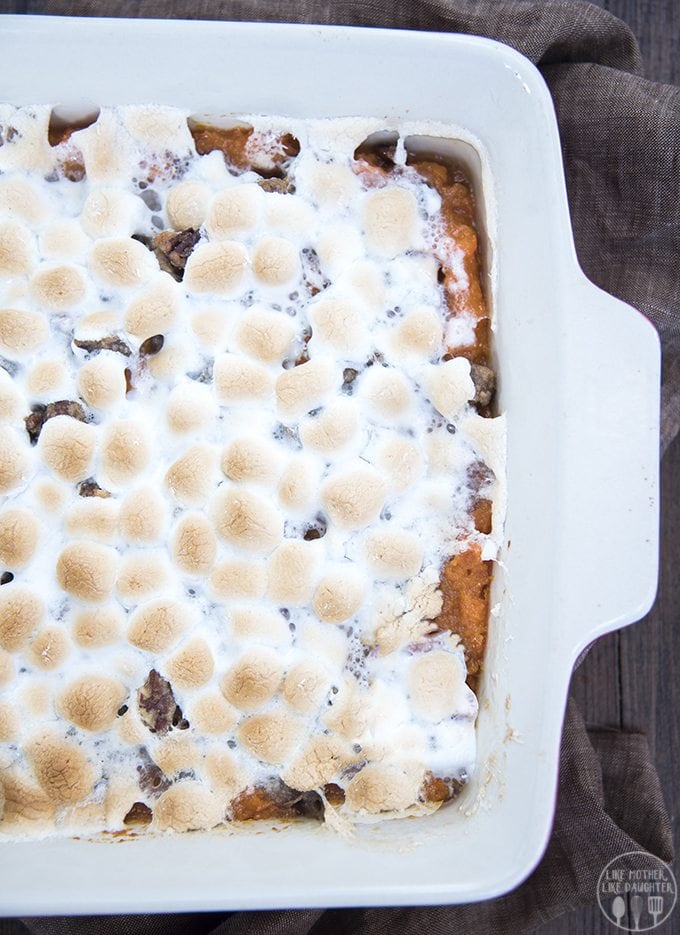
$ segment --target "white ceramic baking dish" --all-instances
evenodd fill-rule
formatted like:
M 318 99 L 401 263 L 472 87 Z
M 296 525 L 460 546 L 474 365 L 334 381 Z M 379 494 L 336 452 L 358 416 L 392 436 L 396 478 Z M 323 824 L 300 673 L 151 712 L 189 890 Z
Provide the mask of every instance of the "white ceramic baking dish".
M 492 622 L 479 719 L 479 766 L 475 777 L 457 804 L 426 819 L 391 821 L 347 839 L 315 825 L 269 830 L 140 838 L 115 844 L 70 839 L 0 845 L 0 912 L 4 914 L 143 912 L 283 907 L 451 903 L 485 899 L 510 890 L 528 875 L 543 854 L 554 812 L 560 737 L 569 680 L 576 655 L 594 638 L 640 618 L 651 605 L 657 581 L 659 347 L 655 331 L 639 313 L 590 284 L 579 268 L 572 239 L 556 122 L 550 96 L 537 69 L 510 48 L 476 37 L 364 29 L 198 22 L 6 17 L 0 19 L 0 99 L 17 103 L 42 102 L 73 104 L 86 98 L 100 104 L 155 101 L 210 113 L 251 112 L 307 117 L 361 115 L 379 117 L 387 130 L 409 121 L 435 121 L 465 129 L 444 134 L 474 144 L 447 147 L 466 162 L 482 195 L 489 291 L 496 315 L 495 346 L 500 377 L 499 408 L 508 413 L 508 536 L 494 585 L 499 614 Z

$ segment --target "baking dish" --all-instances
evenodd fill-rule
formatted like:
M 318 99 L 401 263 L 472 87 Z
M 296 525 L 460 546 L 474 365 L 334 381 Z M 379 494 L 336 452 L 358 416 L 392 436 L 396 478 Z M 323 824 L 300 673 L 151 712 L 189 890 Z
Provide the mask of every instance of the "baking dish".
M 478 770 L 458 803 L 426 819 L 397 821 L 365 828 L 349 839 L 317 826 L 141 838 L 116 842 L 61 840 L 0 845 L 0 908 L 3 914 L 139 912 L 280 907 L 451 903 L 485 899 L 509 890 L 529 874 L 542 855 L 553 817 L 562 719 L 570 674 L 576 655 L 597 636 L 640 618 L 653 602 L 657 571 L 659 346 L 655 332 L 640 314 L 589 284 L 578 266 L 570 227 L 557 129 L 550 96 L 537 70 L 513 50 L 488 40 L 454 35 L 308 26 L 14 17 L 0 21 L 0 49 L 4 63 L 0 98 L 17 104 L 47 101 L 72 106 L 156 101 L 210 114 L 260 112 L 302 117 L 363 116 L 377 118 L 374 128 L 447 138 L 436 145 L 465 164 L 482 196 L 489 294 L 495 311 L 499 406 L 508 419 L 508 481 L 507 540 L 495 578 L 495 611 L 480 698 Z M 199 60 L 201 81 L 186 81 L 186 63 Z

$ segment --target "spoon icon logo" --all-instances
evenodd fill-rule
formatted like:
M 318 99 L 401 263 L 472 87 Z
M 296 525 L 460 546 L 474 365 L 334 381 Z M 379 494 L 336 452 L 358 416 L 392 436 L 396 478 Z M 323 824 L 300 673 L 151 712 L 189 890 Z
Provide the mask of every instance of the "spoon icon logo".
M 631 851 L 617 856 L 604 867 L 598 881 L 597 898 L 602 914 L 618 929 L 628 932 L 640 932 L 651 931 L 666 921 L 674 910 L 677 897 L 677 884 L 671 868 L 658 858 L 645 852 Z

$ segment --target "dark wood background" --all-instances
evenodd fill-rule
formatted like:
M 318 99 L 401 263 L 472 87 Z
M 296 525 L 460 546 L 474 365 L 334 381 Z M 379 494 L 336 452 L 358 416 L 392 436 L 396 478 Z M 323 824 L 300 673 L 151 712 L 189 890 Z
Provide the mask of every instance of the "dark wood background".
M 661 570 L 658 598 L 650 614 L 641 622 L 603 638 L 595 644 L 573 677 L 573 693 L 589 724 L 637 729 L 646 733 L 658 769 L 667 806 L 673 819 L 677 854 L 680 853 L 680 839 L 676 819 L 680 806 L 680 682 L 675 658 L 680 659 L 680 576 L 676 572 L 676 563 L 680 558 L 680 441 L 679 437 L 666 453 L 662 463 L 662 503 Z M 594 0 L 597 4 L 627 22 L 638 38 L 644 59 L 646 77 L 656 81 L 680 85 L 680 0 Z M 593 905 L 539 927 L 538 935 L 609 935 L 616 930 L 601 914 L 593 895 Z M 0 919 L 0 935 L 18 935 L 27 931 L 21 923 Z M 680 931 L 680 912 L 678 908 L 670 921 L 655 931 L 662 935 Z

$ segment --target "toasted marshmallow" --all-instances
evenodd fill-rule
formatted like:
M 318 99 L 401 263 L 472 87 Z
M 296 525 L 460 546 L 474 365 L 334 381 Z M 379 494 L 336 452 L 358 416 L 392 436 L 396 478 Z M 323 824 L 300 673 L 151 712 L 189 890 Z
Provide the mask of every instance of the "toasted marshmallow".
M 54 472 L 61 479 L 73 482 L 83 480 L 88 477 L 91 471 L 95 445 L 96 432 L 95 427 L 65 415 L 59 415 L 48 420 L 42 428 L 38 445 L 38 450 L 44 464 Z
M 215 690 L 210 690 L 200 695 L 192 704 L 188 711 L 192 726 L 203 733 L 210 735 L 218 735 L 231 732 L 239 720 L 240 714 L 224 697 L 221 693 Z
M 199 243 L 188 258 L 185 269 L 184 284 L 191 293 L 210 293 L 228 296 L 236 294 L 243 284 L 247 263 L 247 254 L 245 248 L 238 242 L 227 240 L 213 243 Z
M 259 599 L 264 595 L 266 587 L 266 571 L 263 563 L 251 560 L 235 559 L 227 559 L 217 564 L 214 568 L 209 581 L 210 587 L 214 594 L 222 598 L 248 598 Z
M 344 471 L 329 478 L 322 487 L 322 502 L 332 521 L 342 529 L 359 529 L 378 517 L 384 503 L 386 492 L 386 486 L 380 474 L 373 467 L 361 465 Z
M 252 258 L 252 266 L 253 272 L 257 279 L 265 285 L 278 286 L 291 282 L 299 275 L 300 263 L 297 248 L 289 241 L 279 237 L 265 237 L 254 248 Z
M 411 440 L 403 436 L 393 435 L 384 440 L 377 448 L 375 464 L 382 470 L 389 480 L 390 485 L 395 491 L 402 493 L 415 483 L 424 470 L 424 462 L 419 447 Z
M 390 368 L 379 367 L 373 366 L 362 378 L 360 388 L 360 397 L 365 404 L 368 410 L 375 418 L 385 420 L 390 423 L 407 418 L 409 413 L 412 409 L 413 399 L 412 390 L 404 376 L 399 372 Z
M 274 696 L 281 684 L 283 676 L 283 668 L 276 653 L 272 650 L 258 647 L 252 649 L 243 657 L 235 662 L 221 678 L 220 687 L 223 694 L 228 701 L 241 711 L 254 711 L 261 707 Z
M 206 216 L 205 225 L 207 233 L 211 240 L 224 240 L 252 230 L 257 226 L 261 214 L 264 197 L 264 193 L 258 185 L 253 183 L 239 185 L 225 189 L 214 197 Z
M 414 195 L 406 189 L 394 185 L 390 185 L 367 195 L 364 206 L 364 220 L 366 240 L 369 247 L 378 254 L 391 257 L 404 252 L 416 246 L 418 235 L 418 210 Z
M 327 668 L 320 663 L 313 660 L 305 660 L 294 665 L 290 668 L 285 678 L 282 690 L 282 694 L 288 704 L 297 712 L 303 714 L 312 714 L 319 710 L 331 686 L 332 678 Z
M 149 485 L 140 487 L 130 492 L 122 501 L 119 516 L 119 524 L 120 532 L 129 542 L 143 544 L 151 544 L 159 541 L 163 533 L 167 519 L 166 515 L 167 511 L 165 501 L 154 487 Z
M 14 421 L 19 417 L 23 409 L 24 402 L 22 397 L 8 373 L 4 369 L 0 368 L 0 422 L 5 421 Z
M 47 359 L 36 362 L 29 370 L 26 377 L 26 387 L 29 393 L 36 399 L 47 402 L 66 395 L 69 377 L 65 366 L 60 360 Z
M 264 201 L 264 213 L 267 229 L 294 240 L 308 238 L 314 226 L 315 214 L 310 205 L 296 195 L 277 193 L 273 192 L 266 195 Z
M 94 769 L 88 762 L 83 752 L 75 743 L 61 739 L 57 734 L 45 734 L 34 738 L 27 746 L 27 755 L 38 783 L 51 801 L 60 806 L 71 805 L 83 800 L 93 789 L 95 778 Z
M 102 187 L 91 190 L 84 203 L 80 219 L 83 231 L 93 238 L 129 237 L 133 234 L 141 219 L 143 210 L 141 201 L 129 192 L 122 192 L 113 188 Z
M 173 576 L 172 570 L 164 552 L 152 550 L 144 550 L 134 551 L 130 550 L 121 559 L 116 590 L 118 595 L 125 603 L 135 603 L 161 593 L 167 588 Z
M 235 330 L 234 335 L 235 342 L 239 349 L 253 357 L 266 363 L 270 363 L 282 360 L 289 348 L 294 336 L 294 328 L 289 319 L 281 313 L 271 312 L 265 309 L 253 307 L 249 310 Z
M 178 183 L 169 190 L 166 202 L 166 210 L 170 223 L 174 229 L 179 231 L 191 228 L 198 230 L 204 222 L 207 214 L 210 202 L 210 190 L 204 183 L 192 180 L 186 180 Z
M 265 763 L 278 764 L 285 762 L 304 736 L 304 722 L 296 716 L 277 711 L 270 713 L 253 715 L 241 723 L 238 730 L 238 736 L 241 742 L 254 756 Z
M 283 538 L 283 519 L 280 513 L 263 498 L 248 490 L 225 486 L 218 491 L 214 499 L 212 513 L 216 529 L 221 538 L 235 546 L 256 554 L 269 554 Z
M 141 421 L 130 419 L 111 423 L 105 432 L 102 441 L 102 453 L 101 462 L 103 479 L 116 486 L 124 486 L 141 473 L 149 465 L 152 451 L 148 436 L 148 431 Z
M 232 354 L 223 354 L 216 357 L 214 365 L 214 381 L 215 391 L 219 402 L 230 405 L 235 403 L 265 400 L 271 397 L 273 389 L 272 379 L 266 368 L 260 364 L 247 358 Z
M 475 396 L 475 388 L 470 373 L 470 364 L 468 360 L 460 356 L 436 365 L 427 366 L 424 375 L 425 387 L 435 408 L 448 420 L 453 420 L 458 417 L 468 401 Z
M 90 253 L 89 268 L 94 277 L 106 285 L 118 288 L 128 288 L 140 285 L 150 278 L 157 269 L 157 263 L 154 257 L 144 245 L 130 238 L 103 238 L 96 241 Z
M 3 509 L 0 515 L 0 565 L 12 569 L 19 569 L 26 565 L 33 557 L 37 547 L 40 534 L 40 525 L 34 514 L 23 508 L 10 508 Z
M 423 558 L 423 546 L 417 536 L 406 531 L 386 529 L 371 531 L 367 537 L 365 548 L 366 559 L 377 577 L 395 580 L 406 580 L 417 574 L 421 569 Z
M 320 452 L 335 452 L 347 446 L 356 436 L 359 426 L 359 422 L 356 403 L 348 399 L 336 399 L 322 413 L 315 417 L 301 421 L 299 431 L 301 440 L 305 448 Z
M 283 468 L 281 449 L 272 441 L 253 435 L 234 439 L 224 450 L 221 460 L 221 468 L 226 477 L 234 481 L 256 483 L 267 485 L 275 483 Z
M 212 446 L 205 444 L 197 444 L 188 449 L 185 453 L 170 466 L 165 476 L 165 484 L 176 500 L 183 505 L 200 505 L 205 502 L 213 485 L 213 480 L 216 474 L 216 454 Z
M 49 338 L 49 326 L 45 317 L 38 313 L 5 308 L 0 310 L 0 350 L 9 357 L 20 358 L 33 353 L 46 344 Z
M 411 705 L 416 716 L 435 723 L 465 711 L 473 717 L 476 711 L 476 699 L 465 683 L 465 668 L 460 656 L 445 651 L 433 651 L 415 658 L 411 663 L 409 674 L 409 686 Z
M 149 652 L 160 653 L 170 650 L 193 622 L 194 614 L 189 606 L 167 598 L 160 598 L 148 602 L 138 607 L 131 616 L 127 637 L 131 644 Z
M 312 606 L 319 619 L 326 622 L 341 623 L 351 618 L 357 611 L 361 605 L 367 590 L 367 582 L 364 575 L 349 563 L 335 567 L 321 578 L 315 591 Z
M 313 198 L 321 205 L 336 206 L 340 208 L 350 205 L 359 192 L 359 182 L 355 174 L 347 166 L 332 163 L 314 166 L 308 177 L 308 187 Z
M 87 287 L 85 277 L 79 269 L 73 266 L 62 265 L 60 266 L 41 266 L 30 280 L 30 290 L 33 297 L 39 304 L 51 310 L 58 311 L 68 310 L 80 304 L 85 297 Z
M 320 233 L 317 244 L 317 252 L 323 269 L 327 272 L 329 276 L 335 278 L 354 262 L 360 258 L 363 252 L 363 246 L 361 236 L 354 225 L 342 222 L 330 226 Z
M 78 388 L 81 396 L 89 406 L 104 410 L 115 408 L 125 399 L 127 385 L 123 366 L 120 360 L 120 355 L 110 355 L 100 354 L 81 365 L 78 374 Z
M 376 814 L 383 812 L 398 812 L 407 808 L 417 800 L 421 776 L 415 772 L 411 773 L 397 766 L 368 765 L 351 778 L 346 787 L 346 803 L 353 812 Z
M 128 694 L 124 685 L 116 680 L 102 674 L 82 676 L 70 684 L 57 700 L 57 709 L 61 716 L 82 729 L 95 732 L 101 731 L 111 727 L 115 720 L 118 710 Z
M 193 689 L 205 685 L 212 678 L 214 671 L 214 659 L 209 646 L 205 640 L 199 637 L 195 637 L 186 641 L 165 664 L 164 669 L 174 686 L 184 690 Z
M 125 329 L 141 341 L 159 334 L 164 334 L 172 328 L 178 317 L 180 305 L 179 294 L 175 283 L 167 276 L 161 274 L 151 280 L 147 288 L 130 302 L 125 313 Z
M 280 478 L 278 489 L 278 498 L 282 506 L 291 511 L 301 513 L 311 508 L 315 499 L 317 487 L 317 471 L 313 462 L 307 455 L 294 455 L 288 463 Z
M 31 227 L 36 227 L 44 221 L 48 213 L 48 205 L 44 196 L 38 192 L 32 184 L 26 179 L 14 177 L 0 178 L 0 215 L 13 219 L 20 219 L 26 221 Z
M 223 817 L 223 809 L 218 798 L 207 788 L 198 782 L 187 780 L 183 780 L 168 789 L 163 793 L 154 807 L 152 829 L 161 831 L 184 832 L 194 830 L 207 830 L 220 823 Z
M 421 306 L 406 314 L 399 322 L 392 336 L 392 345 L 398 353 L 425 359 L 431 358 L 439 352 L 442 346 L 443 336 L 442 321 L 435 309 L 427 306 Z
M 230 614 L 233 635 L 236 640 L 242 641 L 248 645 L 260 643 L 270 647 L 282 647 L 290 645 L 290 632 L 282 614 L 262 608 L 246 607 L 231 607 Z
M 26 226 L 18 221 L 10 220 L 0 221 L 0 278 L 10 278 L 28 275 L 35 261 L 35 244 L 34 237 Z
M 108 498 L 92 497 L 80 498 L 69 510 L 65 519 L 65 527 L 71 535 L 92 537 L 106 543 L 112 543 L 116 538 L 119 508 L 116 501 Z
M 56 626 L 51 626 L 40 630 L 31 643 L 30 648 L 31 657 L 38 668 L 49 671 L 60 668 L 70 653 L 71 643 L 64 629 Z
M 77 644 L 84 648 L 98 648 L 114 644 L 119 641 L 125 619 L 123 612 L 116 603 L 94 608 L 89 608 L 78 611 L 73 621 L 73 637 Z
M 23 585 L 13 583 L 3 586 L 0 592 L 0 647 L 9 652 L 13 652 L 22 648 L 41 623 L 45 613 L 45 608 L 43 602 L 34 591 Z
M 334 388 L 340 384 L 339 374 L 329 358 L 318 357 L 280 373 L 276 381 L 276 393 L 279 412 L 286 417 L 296 417 L 318 406 L 326 400 Z
M 118 564 L 118 556 L 115 550 L 106 546 L 84 540 L 77 540 L 70 543 L 62 550 L 57 559 L 56 568 L 57 582 L 63 591 L 86 602 L 93 603 L 101 603 L 111 595 L 115 584 Z
M 350 745 L 339 738 L 321 734 L 313 737 L 301 752 L 283 772 L 284 781 L 296 789 L 307 791 L 319 789 L 334 779 L 351 761 L 353 757 Z
M 368 334 L 358 305 L 348 299 L 323 296 L 309 306 L 309 313 L 314 342 L 337 352 L 348 359 L 359 360 L 365 357 L 368 351 Z
M 58 220 L 48 225 L 41 233 L 39 239 L 39 250 L 44 259 L 79 262 L 86 256 L 90 246 L 90 242 L 79 223 L 75 220 Z
M 203 576 L 209 574 L 215 562 L 217 551 L 217 540 L 212 525 L 202 513 L 190 513 L 182 516 L 173 532 L 171 549 L 174 562 L 176 566 L 187 574 Z
M 207 427 L 214 418 L 216 410 L 215 402 L 210 389 L 202 384 L 191 381 L 174 387 L 168 399 L 166 415 L 168 425 L 172 431 L 178 434 L 187 434 Z
M 309 597 L 320 560 L 320 554 L 314 543 L 294 540 L 286 540 L 271 555 L 268 565 L 268 597 L 272 600 L 286 604 L 297 605 L 305 603 Z

